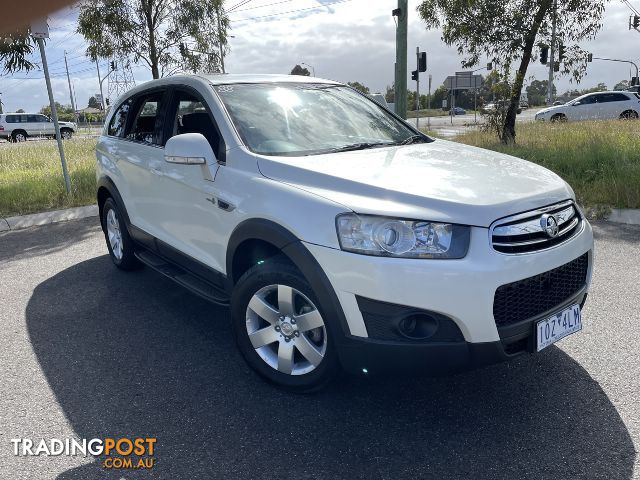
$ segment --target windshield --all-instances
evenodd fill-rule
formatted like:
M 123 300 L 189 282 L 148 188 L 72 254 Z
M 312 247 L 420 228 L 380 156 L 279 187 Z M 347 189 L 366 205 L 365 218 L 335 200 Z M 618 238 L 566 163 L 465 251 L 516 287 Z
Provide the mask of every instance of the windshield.
M 323 84 L 289 83 L 245 84 L 219 85 L 214 87 L 225 106 L 237 130 L 246 146 L 252 151 L 259 154 L 280 156 L 309 155 L 398 144 L 431 141 L 428 137 L 420 135 L 393 116 L 375 102 L 366 98 L 347 87 Z

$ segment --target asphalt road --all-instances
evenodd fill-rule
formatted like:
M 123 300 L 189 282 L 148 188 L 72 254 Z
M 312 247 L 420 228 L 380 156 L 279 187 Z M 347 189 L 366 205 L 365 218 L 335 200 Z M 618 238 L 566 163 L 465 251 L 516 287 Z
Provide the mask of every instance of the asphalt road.
M 0 479 L 243 479 L 293 478 L 298 479 L 587 479 L 625 480 L 640 477 L 638 453 L 640 442 L 640 343 L 638 303 L 640 296 L 640 228 L 601 223 L 596 225 L 597 253 L 593 288 L 584 311 L 584 330 L 539 354 L 457 376 L 437 378 L 342 378 L 325 391 L 305 396 L 288 394 L 266 384 L 248 369 L 234 347 L 226 309 L 213 306 L 147 269 L 125 275 L 110 264 L 96 218 L 0 234 Z M 151 472 L 105 471 L 97 459 L 78 457 L 15 457 L 10 438 L 98 438 L 124 436 L 157 436 L 156 465 Z

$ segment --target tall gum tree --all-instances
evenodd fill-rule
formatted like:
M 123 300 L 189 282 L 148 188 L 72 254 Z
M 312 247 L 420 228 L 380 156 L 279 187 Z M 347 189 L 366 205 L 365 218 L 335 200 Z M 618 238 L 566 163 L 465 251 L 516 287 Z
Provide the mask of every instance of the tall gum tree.
M 524 80 L 531 61 L 535 59 L 535 48 L 541 45 L 550 45 L 554 8 L 554 0 L 517 0 L 513 1 L 497 0 L 423 0 L 416 9 L 428 28 L 442 28 L 442 41 L 449 45 L 454 45 L 462 58 L 462 68 L 469 68 L 478 64 L 483 56 L 494 60 L 506 76 L 511 76 L 511 67 L 517 65 L 511 88 L 508 107 L 505 115 L 501 138 L 504 143 L 514 143 L 516 136 L 515 126 L 517 113 Z M 586 52 L 579 47 L 579 42 L 594 39 L 601 28 L 602 15 L 609 0 L 557 0 L 557 39 L 566 47 L 566 54 L 561 66 L 561 73 L 570 75 L 578 82 L 586 73 Z
M 222 55 L 227 48 L 227 32 L 229 28 L 229 21 L 223 10 L 223 0 L 86 0 L 80 7 L 78 32 L 83 35 L 88 44 L 87 55 L 92 58 L 126 58 L 136 63 L 141 62 L 149 68 L 154 79 L 181 71 L 204 72 L 221 71 Z

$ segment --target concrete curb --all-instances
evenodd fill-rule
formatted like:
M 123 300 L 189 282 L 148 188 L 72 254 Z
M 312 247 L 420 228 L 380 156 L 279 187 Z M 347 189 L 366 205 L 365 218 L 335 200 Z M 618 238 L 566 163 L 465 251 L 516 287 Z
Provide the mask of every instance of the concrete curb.
M 98 215 L 98 208 L 96 204 L 84 207 L 79 207 L 20 216 L 9 217 L 0 219 L 0 232 L 5 231 L 22 229 L 30 227 L 56 223 L 69 220 L 81 219 Z
M 634 225 L 640 225 L 640 209 L 612 209 L 610 214 L 607 218 L 607 221 L 617 223 L 629 224 Z

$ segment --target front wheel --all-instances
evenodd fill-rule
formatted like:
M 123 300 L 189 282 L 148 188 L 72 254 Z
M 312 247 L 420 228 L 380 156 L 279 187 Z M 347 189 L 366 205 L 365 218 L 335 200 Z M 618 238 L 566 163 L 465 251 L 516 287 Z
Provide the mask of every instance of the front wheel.
M 71 130 L 67 129 L 62 129 L 60 133 L 62 139 L 67 140 L 72 138 L 72 136 L 73 132 Z
M 624 112 L 620 115 L 620 119 L 627 120 L 638 119 L 639 116 L 637 112 L 632 110 L 629 110 Z
M 232 297 L 232 316 L 237 345 L 249 366 L 271 382 L 296 392 L 307 392 L 322 388 L 334 377 L 339 367 L 334 345 L 322 308 L 306 280 L 299 271 L 286 261 L 276 259 L 260 265 L 256 265 L 243 275 L 236 285 Z
M 110 257 L 115 265 L 119 268 L 126 271 L 138 269 L 141 265 L 135 256 L 133 242 L 129 235 L 122 216 L 118 207 L 111 197 L 105 201 L 103 208 L 102 221 L 102 225 Z
M 563 122 L 561 123 L 567 122 L 568 119 L 567 119 L 566 115 L 562 114 L 556 114 L 551 118 L 551 122 Z

